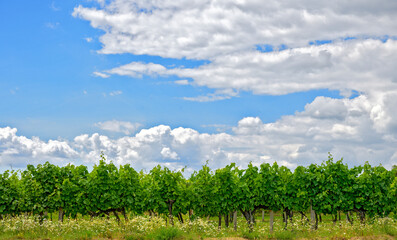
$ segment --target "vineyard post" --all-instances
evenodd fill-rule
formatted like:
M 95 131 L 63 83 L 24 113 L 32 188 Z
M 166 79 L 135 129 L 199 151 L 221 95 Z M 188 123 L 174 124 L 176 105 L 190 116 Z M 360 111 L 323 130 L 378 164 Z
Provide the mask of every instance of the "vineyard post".
M 63 209 L 61 206 L 59 209 L 58 221 L 63 222 L 63 218 L 64 214 Z
M 274 211 L 272 210 L 270 210 L 270 218 L 269 222 L 270 228 L 270 233 L 273 233 L 273 229 L 274 217 Z
M 233 217 L 234 231 L 237 231 L 237 211 L 234 211 L 233 213 Z
M 313 209 L 312 203 L 310 206 L 310 217 L 311 221 L 312 229 L 315 229 L 315 224 L 316 226 L 315 221 L 316 221 L 315 218 L 315 211 Z

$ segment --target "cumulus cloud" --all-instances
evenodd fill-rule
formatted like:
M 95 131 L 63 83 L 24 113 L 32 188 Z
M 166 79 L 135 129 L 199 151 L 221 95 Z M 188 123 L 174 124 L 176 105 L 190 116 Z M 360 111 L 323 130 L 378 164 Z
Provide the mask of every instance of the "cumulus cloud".
M 382 113 L 392 100 L 397 98 L 397 94 L 384 97 L 382 101 L 376 102 L 369 96 L 362 95 L 353 99 L 333 99 L 325 97 L 318 97 L 311 103 L 307 104 L 304 110 L 293 115 L 284 116 L 276 122 L 264 123 L 257 117 L 247 117 L 240 120 L 230 133 L 223 132 L 214 134 L 201 133 L 193 129 L 180 127 L 172 129 L 170 126 L 160 125 L 141 130 L 134 135 L 114 138 L 96 133 L 91 135 L 85 134 L 76 137 L 71 141 L 52 140 L 45 142 L 37 138 L 28 138 L 16 135 L 17 129 L 8 127 L 0 129 L 0 165 L 6 166 L 11 162 L 15 162 L 22 166 L 30 161 L 39 162 L 49 158 L 54 161 L 67 162 L 69 158 L 80 159 L 87 164 L 97 163 L 102 150 L 106 154 L 107 158 L 117 164 L 131 163 L 137 169 L 150 169 L 159 163 L 177 170 L 187 166 L 190 172 L 197 169 L 208 160 L 212 168 L 222 167 L 234 161 L 241 167 L 246 167 L 249 162 L 258 165 L 265 162 L 271 163 L 275 161 L 292 169 L 298 165 L 318 164 L 327 159 L 327 153 L 332 152 L 337 159 L 343 157 L 350 166 L 363 164 L 367 161 L 374 165 L 381 164 L 388 168 L 397 163 L 397 151 L 395 147 L 397 143 L 397 133 L 395 129 L 395 116 L 386 112 Z M 121 122 L 105 123 L 97 125 L 114 131 L 124 131 Z M 385 116 L 379 119 L 379 115 Z
M 334 2 L 306 0 L 297 1 L 293 0 L 282 1 L 272 0 L 264 4 L 260 1 L 232 1 L 224 0 L 194 1 L 187 4 L 183 1 L 165 1 L 115 0 L 108 3 L 102 2 L 101 8 L 87 8 L 80 5 L 74 9 L 73 16 L 82 18 L 90 22 L 92 27 L 102 29 L 105 33 L 100 39 L 103 45 L 100 52 L 106 54 L 131 53 L 137 55 L 145 54 L 171 58 L 204 59 L 210 63 L 194 68 L 170 68 L 154 63 L 133 62 L 125 65 L 102 71 L 99 75 L 107 76 L 114 74 L 136 77 L 149 76 L 177 76 L 182 79 L 175 83 L 207 87 L 217 92 L 208 95 L 182 98 L 187 100 L 200 102 L 222 100 L 238 95 L 238 91 L 249 91 L 255 94 L 280 95 L 317 89 L 339 90 L 343 96 L 348 97 L 354 91 L 370 95 L 396 88 L 394 63 L 397 59 L 397 4 L 394 0 L 368 1 L 348 1 L 338 0 Z M 264 52 L 255 49 L 267 46 L 276 51 Z M 219 91 L 229 91 L 219 95 Z
M 222 167 L 232 161 L 243 167 L 251 161 L 255 164 L 276 161 L 291 168 L 312 163 L 319 163 L 327 157 L 327 152 L 331 152 L 337 157 L 343 157 L 349 165 L 363 164 L 366 160 L 373 164 L 381 163 L 387 167 L 397 163 L 397 152 L 395 148 L 397 141 L 397 82 L 395 66 L 397 59 L 397 2 L 392 0 L 368 1 L 337 1 L 291 0 L 249 1 L 210 0 L 206 1 L 155 0 L 115 0 L 110 2 L 97 0 L 101 7 L 91 8 L 77 6 L 72 15 L 89 21 L 92 27 L 103 30 L 104 34 L 98 40 L 104 45 L 99 52 L 105 54 L 119 54 L 126 53 L 174 58 L 209 60 L 207 64 L 192 68 L 178 67 L 172 69 L 157 63 L 133 62 L 125 65 L 94 72 L 94 75 L 105 78 L 114 74 L 139 78 L 145 76 L 176 76 L 181 79 L 176 84 L 207 87 L 215 92 L 202 96 L 183 98 L 194 101 L 213 101 L 239 96 L 240 91 L 247 91 L 257 94 L 280 95 L 317 89 L 337 90 L 346 98 L 340 99 L 318 97 L 306 105 L 304 110 L 293 115 L 284 116 L 275 122 L 265 123 L 256 116 L 241 119 L 230 133 L 221 132 L 216 134 L 201 133 L 193 129 L 161 125 L 141 130 L 133 136 L 113 138 L 96 133 L 91 135 L 84 134 L 76 137 L 71 141 L 54 140 L 45 142 L 37 138 L 18 136 L 14 128 L 0 128 L 0 164 L 4 165 L 13 159 L 21 164 L 30 159 L 63 159 L 75 157 L 90 163 L 98 161 L 101 150 L 117 164 L 132 163 L 137 169 L 150 169 L 158 163 L 177 169 L 187 166 L 191 169 L 196 169 L 208 159 L 211 167 Z M 266 52 L 259 49 L 265 46 L 275 50 Z M 350 99 L 351 92 L 358 92 L 358 97 Z
M 179 159 L 178 156 L 179 155 L 175 152 L 171 151 L 171 149 L 167 147 L 165 147 L 161 150 L 161 154 L 164 159 L 172 159 L 176 160 Z
M 0 128 L 0 165 L 5 166 L 12 164 L 17 167 L 20 166 L 26 166 L 26 164 L 37 164 L 46 161 L 56 162 L 58 164 L 62 164 L 70 161 L 78 156 L 78 152 L 70 146 L 69 142 L 62 140 L 50 140 L 47 142 L 43 141 L 36 137 L 28 138 L 24 136 L 18 136 L 16 128 L 6 127 L 4 128 Z
M 95 126 L 103 130 L 113 132 L 122 133 L 128 135 L 129 135 L 137 131 L 142 125 L 138 123 L 133 123 L 124 121 L 110 120 L 112 121 L 99 122 L 95 124 Z
M 344 93 L 348 97 L 353 90 L 362 93 L 371 93 L 389 91 L 397 89 L 397 83 L 393 64 L 397 61 L 397 40 L 390 39 L 385 42 L 380 40 L 372 39 L 352 40 L 332 44 L 316 45 L 286 50 L 279 52 L 269 52 L 265 53 L 258 51 L 241 52 L 217 58 L 211 63 L 195 68 L 177 68 L 169 69 L 157 64 L 145 64 L 139 63 L 139 70 L 134 64 L 129 64 L 107 71 L 107 73 L 134 76 L 147 74 L 150 69 L 150 75 L 173 75 L 183 78 L 192 78 L 191 85 L 204 86 L 214 89 L 219 93 L 212 96 L 202 96 L 194 98 L 184 98 L 188 100 L 204 101 L 226 99 L 238 95 L 237 91 L 250 91 L 257 94 L 280 95 L 318 89 L 326 89 L 337 90 Z
M 392 35 L 397 35 L 397 25 L 396 20 L 397 4 L 394 0 L 366 1 L 350 1 L 338 0 L 334 1 L 294 0 L 281 1 L 271 0 L 266 2 L 254 0 L 246 1 L 213 0 L 205 1 L 191 1 L 187 2 L 170 0 L 161 1 L 147 0 L 115 0 L 100 8 L 88 8 L 80 5 L 74 9 L 73 16 L 82 18 L 90 22 L 92 27 L 104 30 L 105 34 L 100 39 L 104 47 L 99 51 L 106 54 L 129 53 L 139 55 L 146 54 L 172 58 L 211 59 L 238 51 L 245 51 L 250 50 L 259 44 L 269 44 L 276 47 L 283 44 L 292 47 L 300 47 L 316 40 L 336 40 L 351 37 L 360 37 Z

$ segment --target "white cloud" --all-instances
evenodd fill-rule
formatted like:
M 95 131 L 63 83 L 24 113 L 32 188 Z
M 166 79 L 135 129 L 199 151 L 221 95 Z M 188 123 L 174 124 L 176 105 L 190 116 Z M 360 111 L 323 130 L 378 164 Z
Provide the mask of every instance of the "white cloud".
M 0 166 L 7 166 L 11 164 L 16 167 L 21 166 L 26 166 L 26 164 L 35 164 L 42 163 L 46 161 L 50 161 L 61 165 L 77 157 L 78 157 L 78 152 L 70 146 L 69 141 L 59 140 L 50 140 L 45 142 L 36 137 L 28 138 L 24 136 L 17 136 L 17 128 L 4 127 L 6 128 L 0 128 Z
M 109 78 L 110 76 L 110 75 L 105 73 L 99 72 L 93 72 L 93 75 L 98 77 L 105 78 Z
M 367 160 L 375 165 L 381 163 L 388 167 L 396 163 L 397 115 L 397 83 L 395 65 L 397 58 L 397 2 L 392 0 L 368 1 L 357 1 L 271 0 L 266 2 L 254 0 L 248 1 L 211 0 L 205 1 L 155 0 L 115 0 L 109 3 L 99 0 L 101 8 L 76 7 L 72 15 L 89 21 L 93 28 L 103 29 L 104 33 L 99 40 L 104 46 L 99 52 L 105 54 L 129 53 L 170 58 L 203 59 L 210 63 L 194 68 L 171 68 L 155 63 L 134 62 L 92 74 L 106 78 L 113 74 L 139 78 L 145 76 L 176 76 L 182 79 L 174 83 L 213 88 L 215 93 L 201 96 L 183 98 L 192 101 L 214 101 L 238 96 L 240 91 L 247 91 L 257 94 L 280 95 L 318 89 L 339 90 L 344 97 L 349 97 L 352 92 L 358 92 L 359 96 L 353 99 L 337 99 L 318 97 L 305 106 L 305 110 L 270 123 L 263 123 L 260 118 L 250 117 L 242 119 L 233 129 L 233 133 L 204 134 L 192 129 L 177 128 L 161 125 L 142 130 L 135 135 L 114 139 L 98 134 L 77 136 L 72 142 L 46 143 L 36 138 L 28 139 L 4 128 L 13 138 L 28 142 L 38 142 L 36 152 L 42 148 L 51 155 L 69 152 L 67 145 L 82 159 L 92 162 L 98 161 L 101 149 L 118 164 L 133 163 L 135 167 L 149 169 L 159 163 L 177 168 L 187 165 L 193 169 L 209 160 L 212 167 L 222 167 L 233 160 L 243 167 L 250 161 L 256 163 L 277 161 L 289 167 L 318 163 L 325 159 L 329 150 L 337 157 L 343 157 L 351 165 L 362 164 Z M 8 161 L 7 156 L 18 156 L 22 159 L 35 156 L 31 150 L 25 151 L 24 145 L 10 144 L 10 138 L 0 139 L 1 165 Z M 272 52 L 261 52 L 255 49 L 259 45 L 271 45 L 276 50 Z M 317 40 L 333 40 L 327 44 L 319 45 L 308 43 Z M 47 148 L 60 151 L 49 151 L 44 145 L 58 146 Z M 386 36 L 390 36 L 388 40 L 380 40 Z
M 161 150 L 161 154 L 164 159 L 171 159 L 175 160 L 179 159 L 178 156 L 179 155 L 175 152 L 171 151 L 171 149 L 167 147 L 165 147 Z
M 397 99 L 397 94 L 384 96 L 382 101 L 374 103 L 372 96 L 362 95 L 353 99 L 335 99 L 323 97 L 317 97 L 313 102 L 306 105 L 305 110 L 294 115 L 285 116 L 275 122 L 269 123 L 263 123 L 259 117 L 249 117 L 241 119 L 231 133 L 222 133 L 213 134 L 201 133 L 193 129 L 180 127 L 172 129 L 170 126 L 160 125 L 141 130 L 133 136 L 126 136 L 118 138 L 111 138 L 97 133 L 90 135 L 86 134 L 75 137 L 73 141 L 52 140 L 44 142 L 37 138 L 27 138 L 23 136 L 17 136 L 15 128 L 0 128 L 0 165 L 5 166 L 12 162 L 22 165 L 32 161 L 36 163 L 49 159 L 55 162 L 67 162 L 70 158 L 81 159 L 88 164 L 98 162 L 102 150 L 108 158 L 117 164 L 131 163 L 137 169 L 150 169 L 158 164 L 180 169 L 186 166 L 191 170 L 197 169 L 208 160 L 212 168 L 222 167 L 234 161 L 240 166 L 245 167 L 251 161 L 257 165 L 264 162 L 277 162 L 288 167 L 293 167 L 315 163 L 320 163 L 327 158 L 327 153 L 332 152 L 336 158 L 344 157 L 345 162 L 350 166 L 363 164 L 367 161 L 374 165 L 381 164 L 388 168 L 397 163 L 397 151 L 395 147 L 397 143 L 396 116 L 388 112 L 384 113 L 383 118 L 378 118 L 379 113 L 388 108 L 397 107 L 395 100 L 390 106 L 389 100 Z M 126 131 L 130 133 L 136 131 L 137 127 L 117 121 L 111 121 L 97 124 L 108 131 Z
M 90 37 L 85 38 L 83 39 L 87 41 L 86 42 L 90 43 L 91 42 L 94 40 Z
M 132 63 L 116 68 L 109 70 L 105 71 L 107 72 L 105 73 L 122 75 L 140 78 L 144 75 L 153 76 L 162 75 L 165 73 L 166 69 L 165 67 L 159 64 L 149 63 L 136 62 L 132 62 Z
M 183 99 L 188 101 L 205 102 L 209 102 L 216 101 L 220 100 L 229 99 L 232 97 L 228 95 L 226 95 L 208 94 L 208 95 L 193 97 L 183 97 Z
M 114 91 L 113 91 L 108 94 L 111 96 L 115 96 L 123 94 L 122 93 L 122 91 L 118 90 Z
M 100 40 L 104 45 L 100 52 L 105 54 L 130 53 L 137 55 L 145 54 L 171 58 L 204 59 L 211 63 L 195 68 L 178 68 L 168 69 L 160 64 L 135 62 L 102 72 L 106 78 L 110 74 L 124 75 L 134 77 L 166 75 L 175 75 L 193 81 L 180 80 L 175 83 L 203 86 L 220 91 L 227 90 L 234 94 L 210 94 L 205 96 L 185 97 L 185 100 L 205 102 L 226 99 L 236 95 L 240 91 L 248 91 L 258 94 L 279 95 L 316 89 L 325 89 L 338 90 L 345 96 L 354 91 L 371 95 L 375 91 L 382 91 L 396 88 L 394 63 L 397 59 L 397 4 L 394 0 L 366 1 L 337 1 L 291 0 L 282 1 L 272 0 L 265 3 L 256 0 L 244 1 L 215 0 L 186 2 L 182 1 L 126 0 L 115 0 L 108 3 L 100 1 L 102 8 L 87 8 L 80 5 L 74 9 L 73 16 L 88 20 L 93 27 L 106 31 Z M 276 50 L 288 46 L 287 50 L 264 53 L 256 50 L 256 46 L 270 45 Z M 308 44 L 319 40 L 332 40 L 327 44 L 318 46 Z M 386 42 L 376 39 L 386 39 L 391 36 Z
M 127 135 L 129 135 L 137 131 L 142 125 L 138 123 L 133 123 L 124 121 L 110 120 L 112 121 L 108 121 L 95 123 L 95 126 L 103 130 L 113 132 L 123 133 Z
M 366 1 L 350 1 L 338 0 L 330 2 L 326 1 L 303 0 L 299 1 L 291 0 L 284 1 L 272 0 L 266 2 L 254 0 L 248 1 L 211 0 L 190 2 L 165 0 L 167 1 L 116 0 L 100 9 L 79 6 L 75 8 L 73 15 L 89 21 L 94 28 L 102 29 L 106 32 L 100 39 L 104 46 L 100 53 L 132 53 L 138 55 L 144 54 L 175 58 L 211 59 L 220 55 L 228 54 L 238 51 L 248 51 L 258 44 L 270 44 L 276 46 L 283 44 L 292 47 L 303 46 L 313 40 L 331 40 L 349 37 L 397 35 L 397 25 L 396 20 L 397 4 L 394 0 Z
M 164 0 L 166 1 L 115 0 L 96 8 L 87 8 L 80 5 L 74 9 L 73 16 L 82 18 L 90 22 L 92 27 L 102 29 L 106 33 L 99 40 L 104 44 L 100 52 L 105 54 L 128 53 L 139 55 L 145 54 L 173 58 L 202 59 L 209 60 L 209 63 L 196 68 L 176 68 L 168 69 L 160 64 L 135 62 L 104 71 L 105 76 L 112 74 L 124 75 L 133 77 L 174 75 L 192 81 L 180 80 L 175 83 L 209 87 L 216 90 L 213 94 L 191 97 L 186 95 L 185 100 L 205 102 L 226 99 L 238 95 L 238 91 L 248 91 L 259 94 L 279 95 L 316 89 L 324 89 L 339 90 L 345 97 L 354 91 L 374 96 L 375 91 L 396 90 L 395 68 L 393 63 L 397 61 L 397 4 L 394 0 L 366 1 L 337 1 L 291 0 L 282 1 L 272 0 L 265 3 L 256 0 L 244 1 L 212 0 L 191 2 Z M 276 50 L 288 46 L 287 50 L 264 53 L 256 50 L 256 46 L 270 45 Z M 308 45 L 318 40 L 332 40 L 327 45 Z M 218 94 L 219 91 L 228 91 L 232 94 Z M 386 39 L 391 36 L 386 42 L 376 39 Z
M 175 81 L 176 84 L 181 85 L 189 85 L 189 81 L 185 79 L 181 80 L 179 80 Z
M 264 53 L 257 51 L 242 52 L 216 58 L 213 62 L 197 68 L 177 68 L 169 69 L 157 64 L 145 64 L 139 63 L 139 69 L 134 67 L 136 63 L 129 64 L 107 71 L 108 73 L 135 76 L 145 75 L 150 69 L 150 75 L 175 75 L 182 78 L 192 78 L 191 85 L 204 86 L 217 90 L 218 94 L 191 98 L 186 96 L 186 100 L 204 101 L 226 99 L 232 96 L 237 96 L 237 91 L 250 91 L 256 94 L 280 95 L 285 94 L 320 89 L 338 90 L 345 93 L 356 91 L 363 93 L 375 94 L 375 92 L 394 91 L 397 87 L 397 80 L 395 79 L 394 62 L 397 62 L 397 40 L 390 39 L 385 42 L 372 39 L 353 40 L 331 44 L 298 48 L 276 52 Z M 132 65 L 134 70 L 129 70 Z

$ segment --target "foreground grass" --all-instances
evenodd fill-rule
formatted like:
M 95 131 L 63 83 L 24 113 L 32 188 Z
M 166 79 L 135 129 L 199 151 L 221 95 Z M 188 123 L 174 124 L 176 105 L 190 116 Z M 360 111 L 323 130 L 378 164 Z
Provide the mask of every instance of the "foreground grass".
M 279 216 L 276 219 L 273 233 L 269 233 L 268 222 L 267 216 L 263 222 L 258 219 L 253 232 L 249 232 L 246 223 L 242 217 L 238 218 L 238 230 L 234 232 L 233 227 L 218 229 L 217 222 L 215 218 L 209 221 L 202 219 L 197 219 L 193 221 L 188 220 L 183 224 L 176 221 L 174 227 L 167 226 L 165 219 L 159 217 L 137 216 L 132 218 L 128 221 L 123 221 L 119 224 L 112 218 L 93 218 L 95 219 L 79 218 L 77 220 L 67 219 L 62 223 L 46 220 L 41 224 L 34 218 L 30 217 L 18 216 L 19 217 L 7 218 L 0 221 L 0 239 L 131 239 L 156 239 L 160 240 L 175 239 L 215 239 L 219 238 L 228 239 L 236 239 L 240 238 L 253 239 L 397 239 L 397 221 L 389 218 L 368 220 L 366 224 L 361 224 L 357 221 L 352 225 L 343 220 L 335 224 L 329 219 L 325 218 L 316 231 L 310 230 L 310 224 L 306 221 L 302 221 L 297 218 L 284 230 L 284 224 Z

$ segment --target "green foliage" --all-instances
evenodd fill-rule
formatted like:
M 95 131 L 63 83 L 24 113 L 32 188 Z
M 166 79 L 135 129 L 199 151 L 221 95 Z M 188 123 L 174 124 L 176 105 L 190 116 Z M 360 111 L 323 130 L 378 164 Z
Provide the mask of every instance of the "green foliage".
M 142 187 L 140 183 L 140 179 L 139 175 L 131 166 L 127 164 L 128 165 L 120 166 L 119 171 L 119 190 L 118 194 L 120 197 L 120 207 L 131 212 L 136 213 L 142 213 L 142 203 L 141 205 L 143 195 L 142 194 Z
M 296 211 L 301 212 L 305 212 L 310 206 L 309 190 L 307 185 L 308 181 L 308 173 L 305 167 L 299 166 L 295 170 L 293 174 L 285 174 L 286 187 L 286 191 L 284 197 L 283 203 L 286 208 Z
M 373 167 L 367 163 L 362 166 L 350 168 L 342 160 L 335 161 L 330 153 L 327 161 L 319 165 L 313 164 L 307 167 L 299 166 L 292 173 L 287 167 L 265 163 L 255 167 L 251 162 L 246 169 L 238 169 L 234 163 L 213 172 L 206 164 L 197 172 L 193 173 L 189 179 L 185 179 L 181 171 L 173 171 L 165 167 L 157 166 L 148 173 L 137 172 L 129 165 L 117 167 L 102 155 L 98 164 L 89 172 L 85 166 L 68 165 L 61 167 L 47 163 L 34 166 L 29 164 L 25 171 L 6 171 L 0 175 L 0 217 L 8 215 L 28 214 L 39 215 L 42 221 L 45 213 L 64 212 L 67 217 L 75 218 L 79 216 L 104 216 L 113 213 L 119 221 L 118 213 L 122 212 L 126 219 L 129 215 L 144 214 L 159 216 L 177 216 L 182 222 L 182 215 L 195 214 L 190 218 L 225 215 L 237 211 L 242 212 L 252 231 L 252 219 L 257 209 L 292 211 L 306 213 L 311 205 L 318 214 L 335 216 L 339 213 L 358 213 L 361 219 L 378 217 L 397 216 L 397 180 L 395 168 L 390 171 L 381 166 Z
M 32 212 L 36 214 L 44 212 L 45 206 L 42 204 L 45 197 L 41 179 L 37 176 L 35 167 L 31 165 L 28 165 L 26 170 L 22 172 L 21 177 L 21 203 L 20 208 L 22 212 Z
M 258 181 L 259 189 L 257 195 L 258 199 L 259 199 L 258 203 L 268 209 L 276 211 L 282 209 L 283 206 L 282 201 L 282 197 L 284 193 L 284 189 L 285 185 L 282 181 L 282 173 L 285 169 L 280 169 L 276 162 L 272 165 L 267 163 L 260 166 Z
M 387 216 L 388 214 L 396 209 L 395 200 L 391 194 L 393 186 L 392 184 L 395 177 L 391 171 L 387 171 L 384 167 L 380 166 L 372 167 L 367 163 L 363 167 L 363 171 L 358 177 L 355 184 L 354 188 L 356 188 L 356 197 L 355 208 L 368 212 L 371 217 L 376 215 L 383 216 Z
M 142 211 L 148 211 L 162 213 L 166 213 L 167 208 L 166 204 L 162 199 L 160 192 L 158 190 L 159 186 L 158 185 L 154 180 L 152 175 L 150 174 L 145 174 L 141 171 L 139 175 L 140 175 L 140 181 L 142 188 L 142 201 L 140 206 Z
M 388 199 L 390 199 L 390 204 L 391 206 L 395 206 L 393 210 L 393 208 L 391 208 L 393 212 L 395 217 L 397 218 L 397 185 L 397 177 L 395 177 L 393 181 L 390 185 L 390 187 L 388 193 Z
M 319 176 L 318 180 L 321 187 L 318 191 L 315 201 L 317 207 L 321 213 L 330 214 L 336 215 L 338 211 L 344 211 L 351 210 L 353 206 L 353 200 L 351 195 L 352 191 L 353 181 L 354 179 L 350 177 L 351 173 L 346 165 L 342 163 L 342 159 L 336 162 L 333 161 L 332 155 L 329 155 L 327 161 L 321 165 L 320 170 L 322 174 Z
M 237 208 L 243 211 L 254 211 L 256 206 L 260 205 L 260 200 L 258 197 L 260 191 L 258 167 L 254 166 L 250 163 L 245 171 L 238 171 L 238 176 L 239 178 L 237 182 L 237 193 L 235 195 L 237 202 Z
M 155 202 L 159 205 L 158 208 L 162 213 L 166 213 L 167 208 L 170 214 L 173 213 L 174 215 L 178 213 L 178 210 L 181 210 L 181 204 L 179 209 L 175 209 L 172 211 L 173 203 L 179 203 L 182 196 L 186 187 L 185 184 L 185 180 L 181 172 L 172 171 L 166 167 L 161 168 L 161 166 L 157 166 L 150 171 L 150 180 L 149 184 L 151 184 L 150 188 L 151 192 L 151 196 L 154 197 Z M 146 200 L 150 202 L 154 200 L 151 198 Z
M 231 164 L 221 169 L 217 169 L 215 173 L 213 178 L 214 192 L 213 200 L 215 204 L 214 208 L 214 212 L 221 214 L 228 214 L 237 208 L 236 195 L 238 194 L 235 192 L 236 188 L 238 179 L 235 173 L 236 171 L 235 164 Z
M 78 213 L 86 214 L 86 210 L 84 207 L 84 184 L 87 180 L 88 172 L 87 168 L 84 166 L 78 166 L 76 167 L 72 165 L 68 165 L 60 169 L 64 177 L 63 181 L 57 193 L 59 197 L 61 202 L 61 206 L 64 210 L 66 214 L 74 218 L 76 217 Z
M 83 184 L 85 195 L 83 201 L 84 206 L 88 213 L 98 213 L 113 209 L 117 209 L 121 206 L 121 201 L 120 194 L 121 196 L 119 176 L 118 170 L 113 163 L 107 164 L 103 156 L 98 165 L 94 166 L 92 171 L 88 174 L 87 179 Z
M 20 202 L 20 192 L 19 188 L 20 180 L 18 179 L 17 172 L 10 171 L 6 170 L 3 174 L 0 174 L 0 215 L 5 214 L 11 214 L 16 212 L 20 209 L 18 209 Z
M 216 196 L 216 189 L 214 185 L 209 183 L 213 182 L 213 177 L 210 168 L 205 164 L 199 172 L 194 172 L 190 178 L 191 184 L 190 188 L 191 194 L 191 203 L 192 207 L 195 211 L 194 214 L 201 217 L 208 216 L 208 215 L 215 216 L 216 214 L 215 209 L 216 203 L 214 200 Z

